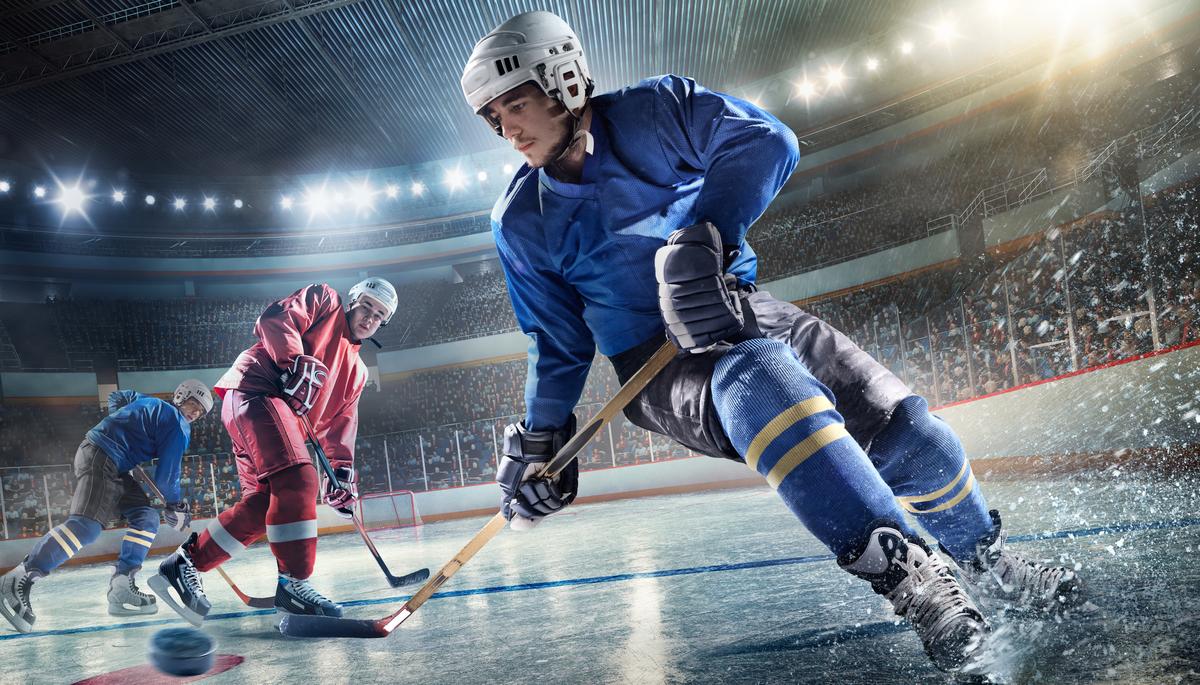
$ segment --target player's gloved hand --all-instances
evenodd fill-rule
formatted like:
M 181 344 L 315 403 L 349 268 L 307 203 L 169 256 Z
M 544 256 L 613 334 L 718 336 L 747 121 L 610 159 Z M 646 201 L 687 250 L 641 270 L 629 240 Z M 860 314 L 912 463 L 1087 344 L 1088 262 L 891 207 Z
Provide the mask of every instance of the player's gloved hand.
M 510 424 L 505 427 L 502 458 L 497 471 L 497 481 L 503 493 L 501 510 L 514 530 L 527 530 L 535 526 L 544 516 L 557 512 L 575 500 L 578 488 L 578 461 L 573 461 L 554 478 L 537 477 L 544 466 L 575 433 L 576 425 L 575 418 L 572 414 L 566 426 L 558 430 L 530 431 L 521 423 Z
M 182 531 L 188 527 L 192 521 L 192 517 L 188 509 L 187 502 L 177 502 L 167 503 L 162 512 L 164 522 L 170 527 L 178 531 Z
M 309 355 L 299 355 L 294 358 L 290 370 L 281 375 L 281 382 L 283 397 L 297 415 L 304 415 L 314 406 L 316 399 L 328 376 L 328 368 L 318 359 Z
M 340 487 L 333 487 L 333 482 L 326 477 L 322 476 L 322 489 L 324 502 L 345 519 L 353 518 L 354 504 L 358 497 L 356 473 L 353 468 L 344 466 L 334 467 L 334 473 Z
M 668 238 L 666 245 L 658 249 L 655 256 L 655 268 L 658 284 L 659 304 L 669 337 L 683 350 L 699 352 L 741 333 L 745 324 L 735 277 L 724 273 L 724 253 L 719 232 L 711 223 L 705 222 L 674 231 Z

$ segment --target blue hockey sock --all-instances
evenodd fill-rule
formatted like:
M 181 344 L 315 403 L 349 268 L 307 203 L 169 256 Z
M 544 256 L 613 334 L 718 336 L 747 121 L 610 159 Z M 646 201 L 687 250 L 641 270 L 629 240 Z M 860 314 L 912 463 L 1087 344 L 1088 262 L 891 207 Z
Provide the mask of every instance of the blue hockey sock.
M 726 434 L 748 465 L 763 475 L 789 508 L 818 539 L 838 556 L 856 552 L 869 533 L 868 524 L 884 518 L 899 523 L 907 534 L 912 534 L 892 493 L 860 446 L 845 430 L 843 419 L 834 407 L 832 393 L 805 368 L 791 348 L 781 342 L 755 338 L 735 345 L 716 365 L 712 380 L 714 403 Z
M 127 574 L 140 569 L 151 547 L 159 526 L 160 515 L 158 509 L 146 506 L 128 509 L 124 514 L 129 526 L 125 535 L 122 540 L 120 552 L 117 562 L 116 571 L 121 574 Z
M 72 515 L 63 523 L 50 529 L 33 547 L 26 558 L 26 568 L 46 575 L 78 553 L 82 548 L 96 539 L 101 531 L 100 523 L 92 519 L 76 515 Z
M 929 413 L 925 399 L 914 395 L 901 401 L 888 424 L 871 443 L 870 457 L 904 509 L 915 516 L 917 521 L 947 549 L 956 560 L 964 561 L 974 558 L 976 542 L 991 532 L 992 524 L 982 492 L 972 472 L 961 443 L 949 426 Z

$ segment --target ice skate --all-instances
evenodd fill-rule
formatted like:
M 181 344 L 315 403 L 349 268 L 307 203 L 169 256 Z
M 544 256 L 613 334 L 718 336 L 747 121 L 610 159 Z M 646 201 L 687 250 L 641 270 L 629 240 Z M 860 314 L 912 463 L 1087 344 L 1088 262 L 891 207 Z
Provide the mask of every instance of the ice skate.
M 160 564 L 158 573 L 148 579 L 148 584 L 155 594 L 190 623 L 200 626 L 211 609 L 211 604 L 204 592 L 199 573 L 192 562 L 188 551 L 198 538 L 194 532 L 189 539 L 174 553 L 168 557 Z M 172 588 L 178 596 L 178 601 L 171 593 Z
M 30 595 L 33 584 L 39 576 L 37 572 L 26 569 L 25 562 L 18 565 L 0 577 L 0 611 L 16 630 L 22 633 L 30 632 L 36 619 L 30 604 Z
M 307 580 L 294 579 L 283 574 L 279 575 L 274 605 L 277 610 L 285 613 L 298 614 L 320 615 L 338 617 L 342 617 L 342 607 L 323 596 L 312 587 Z
M 1073 570 L 1060 566 L 1051 566 L 1027 558 L 1006 548 L 999 512 L 993 509 L 990 513 L 994 525 L 991 533 L 977 544 L 975 559 L 961 565 L 965 579 L 984 596 L 1005 602 L 1010 607 L 1020 611 L 1059 613 L 1083 605 L 1086 600 L 1083 582 Z
M 118 572 L 112 575 L 107 597 L 108 601 L 108 614 L 115 616 L 147 615 L 157 613 L 157 604 L 154 596 L 141 591 L 134 581 L 134 573 L 122 574 Z
M 875 592 L 884 596 L 891 602 L 896 614 L 907 619 L 919 636 L 927 653 L 935 665 L 943 671 L 954 672 L 963 670 L 980 649 L 988 629 L 987 623 L 944 561 L 919 538 L 906 538 L 897 528 L 884 524 L 874 527 L 864 548 L 857 554 L 839 559 L 839 565 L 845 570 L 870 582 Z

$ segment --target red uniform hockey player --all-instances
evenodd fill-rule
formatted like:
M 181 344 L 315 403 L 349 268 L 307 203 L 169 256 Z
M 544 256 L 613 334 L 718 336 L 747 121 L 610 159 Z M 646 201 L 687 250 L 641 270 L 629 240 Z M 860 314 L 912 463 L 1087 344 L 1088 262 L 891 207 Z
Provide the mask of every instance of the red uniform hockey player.
M 333 488 L 326 478 L 320 485 L 325 503 L 349 518 L 356 496 L 353 458 L 358 422 L 357 405 L 368 375 L 359 355 L 360 345 L 390 320 L 397 306 L 396 290 L 388 281 L 370 277 L 351 288 L 345 304 L 334 289 L 325 284 L 312 284 L 267 307 L 254 328 L 259 341 L 240 355 L 232 367 L 214 386 L 222 399 L 221 418 L 231 438 L 242 491 L 242 500 L 216 517 L 200 535 L 195 534 L 160 565 L 159 573 L 148 582 L 161 599 L 197 626 L 211 608 L 198 573 L 211 570 L 241 551 L 265 532 L 279 569 L 275 608 L 284 612 L 341 616 L 341 607 L 318 593 L 308 583 L 315 561 L 317 535 L 316 502 L 318 475 L 310 460 L 302 417 L 306 417 L 331 462 L 342 488 Z M 167 591 L 173 587 L 179 602 Z

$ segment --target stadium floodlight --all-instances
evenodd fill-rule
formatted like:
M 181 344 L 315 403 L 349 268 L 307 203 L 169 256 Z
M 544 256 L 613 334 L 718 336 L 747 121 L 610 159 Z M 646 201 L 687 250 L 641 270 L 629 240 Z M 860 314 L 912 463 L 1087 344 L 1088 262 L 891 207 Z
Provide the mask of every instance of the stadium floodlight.
M 126 195 L 124 191 L 120 190 L 114 190 L 111 197 L 113 202 L 117 204 L 123 204 L 125 200 Z
M 514 171 L 513 165 L 509 163 L 504 165 L 502 169 L 504 174 L 511 175 Z
M 480 182 L 486 182 L 488 178 L 488 175 L 486 171 L 479 171 L 476 175 L 477 180 Z
M 800 83 L 795 85 L 795 91 L 797 95 L 806 99 L 807 100 L 817 95 L 817 90 L 816 85 L 806 79 Z
M 329 210 L 332 200 L 323 188 L 318 189 L 309 189 L 306 193 L 304 204 L 308 207 L 311 216 L 325 213 Z
M 215 198 L 210 197 L 206 196 L 203 201 L 203 206 L 206 211 L 214 211 L 216 206 L 216 202 Z
M 395 184 L 388 184 L 385 189 L 386 196 L 390 199 L 394 199 L 398 197 L 399 187 Z
M 40 199 L 45 197 L 46 191 L 45 187 L 39 185 L 34 187 L 34 196 Z
M 845 76 L 840 67 L 827 67 L 824 71 L 824 77 L 828 85 L 835 88 L 841 86 L 845 81 Z
M 868 57 L 865 63 L 866 70 L 873 72 L 878 70 L 880 64 L 878 59 L 874 57 Z
M 936 23 L 932 28 L 935 42 L 941 44 L 948 45 L 954 41 L 958 36 L 956 26 L 954 22 L 947 18 L 943 18 Z
M 466 182 L 466 175 L 457 167 L 446 171 L 444 179 L 444 182 L 453 190 L 463 187 Z
M 77 184 L 69 187 L 60 185 L 59 192 L 56 202 L 61 205 L 64 216 L 76 212 L 82 213 L 84 203 L 87 197 Z
M 149 194 L 145 196 L 144 201 L 146 205 L 151 206 L 155 205 L 156 200 L 155 195 Z
M 293 206 L 293 199 L 287 195 L 283 195 L 280 200 L 280 207 L 285 211 L 290 211 Z
M 364 181 L 361 185 L 355 186 L 351 186 L 349 194 L 357 210 L 367 210 L 371 208 L 373 201 L 373 196 L 374 192 L 368 182 Z
M 233 202 L 234 209 L 240 209 L 244 207 L 244 203 L 240 198 L 235 198 Z
M 176 197 L 173 201 L 173 206 L 175 210 L 180 211 L 184 210 L 187 204 L 187 199 L 180 197 Z
M 418 197 L 422 196 L 426 190 L 426 186 L 422 182 L 418 181 L 414 181 L 411 186 L 410 190 L 412 195 Z
M 905 55 L 909 55 L 913 53 L 914 47 L 911 41 L 904 40 L 899 45 L 899 49 L 901 53 Z
M 8 193 L 11 189 L 11 185 L 9 181 L 5 180 L 0 181 L 0 193 Z

